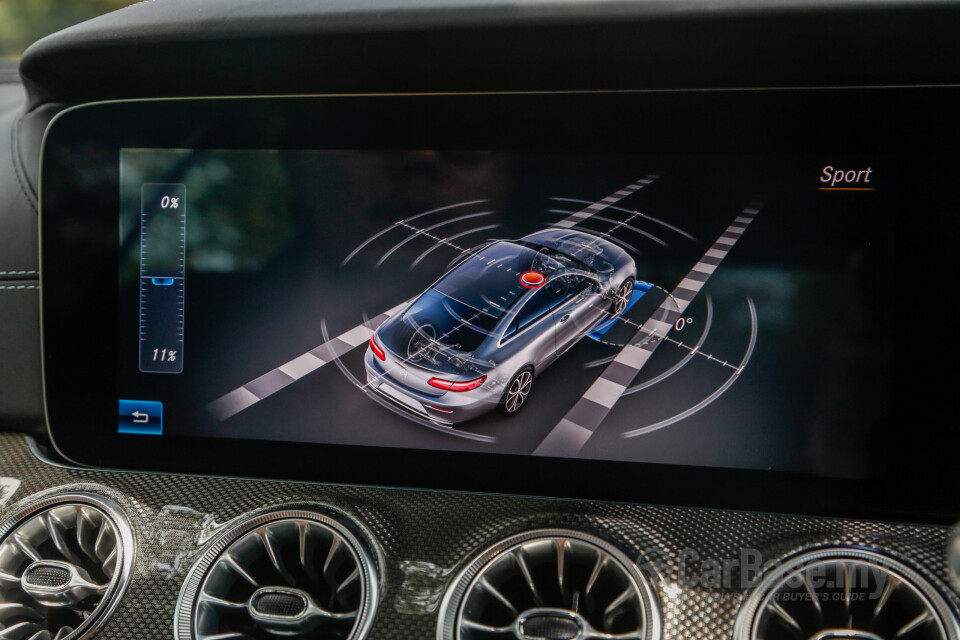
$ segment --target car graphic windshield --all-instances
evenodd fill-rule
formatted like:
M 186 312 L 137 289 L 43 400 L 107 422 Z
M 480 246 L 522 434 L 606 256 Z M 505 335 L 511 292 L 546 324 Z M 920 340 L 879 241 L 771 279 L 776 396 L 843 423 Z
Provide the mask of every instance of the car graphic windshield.
M 552 241 L 539 237 L 542 234 L 533 234 L 537 241 L 533 242 L 522 239 L 515 241 L 520 245 L 538 250 L 542 254 L 547 254 L 560 265 L 569 268 L 600 273 L 604 273 L 612 270 L 612 266 L 603 253 L 603 245 L 599 244 L 599 238 L 584 240 L 581 233 L 575 241 L 568 238 L 558 241 Z
M 473 308 L 443 294 L 434 289 L 429 289 L 407 310 L 403 317 L 404 323 L 424 337 L 451 348 L 468 353 L 476 350 L 492 331 L 498 319 L 480 310 Z
M 482 250 L 451 271 L 434 286 L 437 291 L 454 300 L 498 319 L 529 289 L 520 282 L 521 275 L 531 270 L 539 254 L 530 248 L 507 242 L 498 242 Z

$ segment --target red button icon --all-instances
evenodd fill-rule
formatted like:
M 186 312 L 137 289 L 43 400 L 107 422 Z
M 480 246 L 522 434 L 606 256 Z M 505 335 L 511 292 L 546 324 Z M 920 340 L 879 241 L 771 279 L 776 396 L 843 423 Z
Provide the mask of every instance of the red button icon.
M 523 286 L 531 289 L 538 288 L 545 283 L 545 277 L 542 273 L 534 271 L 526 271 L 520 277 L 520 281 Z

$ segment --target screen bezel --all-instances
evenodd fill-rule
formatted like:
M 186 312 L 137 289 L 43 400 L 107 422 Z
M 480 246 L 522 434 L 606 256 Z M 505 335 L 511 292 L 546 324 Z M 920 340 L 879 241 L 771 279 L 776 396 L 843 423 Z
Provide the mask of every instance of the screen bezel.
M 74 107 L 60 114 L 47 129 L 42 152 L 41 223 L 44 393 L 49 434 L 56 449 L 70 461 L 97 467 L 550 496 L 723 508 L 945 522 L 955 519 L 960 500 L 945 489 L 956 484 L 957 474 L 948 464 L 911 462 L 895 474 L 868 480 L 837 479 L 781 472 L 438 451 L 208 438 L 145 437 L 116 433 L 117 231 L 119 152 L 121 148 L 307 149 L 513 148 L 545 150 L 595 147 L 614 152 L 636 147 L 677 154 L 721 154 L 824 153 L 831 150 L 919 158 L 934 149 L 946 154 L 958 133 L 948 125 L 949 105 L 960 102 L 960 91 L 951 87 L 818 90 L 377 95 L 115 101 Z M 648 125 L 624 136 L 623 126 L 631 116 Z M 817 113 L 843 114 L 843 120 L 810 118 Z M 569 124 L 589 122 L 589 135 Z M 77 282 L 104 283 L 76 289 Z M 931 91 L 939 105 L 930 110 Z M 925 107 L 924 118 L 910 118 Z

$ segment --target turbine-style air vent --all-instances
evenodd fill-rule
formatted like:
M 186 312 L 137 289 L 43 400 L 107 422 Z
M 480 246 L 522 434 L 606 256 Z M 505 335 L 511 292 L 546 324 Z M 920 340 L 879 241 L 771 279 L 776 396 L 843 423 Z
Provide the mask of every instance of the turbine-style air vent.
M 934 586 L 915 571 L 898 561 L 876 552 L 860 549 L 833 548 L 808 552 L 791 559 L 767 575 L 747 597 L 736 624 L 735 640 L 958 640 L 958 629 L 956 621 L 947 604 Z
M 376 575 L 373 564 L 359 540 L 343 525 L 323 515 L 304 511 L 286 511 L 263 515 L 242 523 L 219 538 L 191 571 L 178 604 L 176 632 L 178 640 L 263 640 L 277 637 L 356 640 L 365 635 L 371 621 L 377 595 Z
M 116 604 L 126 585 L 132 560 L 132 537 L 129 527 L 116 506 L 102 498 L 88 494 L 71 494 L 44 500 L 29 507 L 0 527 L 0 640 L 63 640 L 83 637 L 99 625 Z
M 659 612 L 650 585 L 634 563 L 617 549 L 602 539 L 579 532 L 560 530 L 545 530 L 524 533 L 501 542 L 482 554 L 462 573 L 444 598 L 440 616 L 439 640 L 655 640 L 660 634 Z

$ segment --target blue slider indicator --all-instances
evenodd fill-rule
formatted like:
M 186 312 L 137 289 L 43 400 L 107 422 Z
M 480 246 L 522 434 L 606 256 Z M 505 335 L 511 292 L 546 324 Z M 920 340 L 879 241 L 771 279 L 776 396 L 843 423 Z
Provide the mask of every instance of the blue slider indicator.
M 174 283 L 174 278 L 155 278 L 157 277 L 151 279 L 153 285 L 160 286 L 172 286 Z
M 119 400 L 118 421 L 118 432 L 124 434 L 162 435 L 163 415 L 163 406 L 161 402 L 132 400 Z

